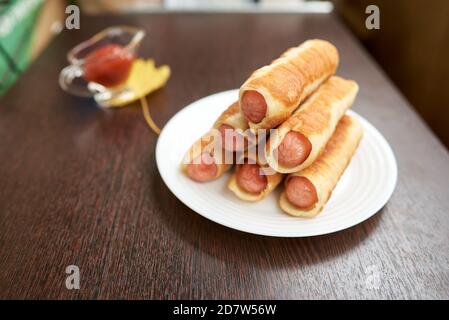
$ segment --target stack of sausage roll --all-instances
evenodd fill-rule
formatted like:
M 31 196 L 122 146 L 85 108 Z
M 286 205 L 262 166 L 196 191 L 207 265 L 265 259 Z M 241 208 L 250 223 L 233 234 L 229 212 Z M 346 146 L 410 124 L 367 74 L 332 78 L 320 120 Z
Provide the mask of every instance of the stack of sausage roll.
M 339 56 L 335 46 L 325 40 L 309 40 L 298 46 L 288 50 L 270 64 L 255 71 L 240 88 L 238 100 L 228 107 L 216 121 L 210 131 L 193 144 L 183 159 L 182 170 L 193 180 L 199 182 L 207 182 L 218 178 L 235 164 L 235 169 L 228 182 L 228 188 L 240 199 L 250 201 L 259 201 L 265 197 L 284 181 L 279 201 L 280 207 L 287 213 L 294 216 L 313 217 L 320 213 L 350 161 L 362 137 L 362 127 L 356 119 L 344 113 L 353 103 L 358 91 L 358 83 L 334 75 L 338 66 Z

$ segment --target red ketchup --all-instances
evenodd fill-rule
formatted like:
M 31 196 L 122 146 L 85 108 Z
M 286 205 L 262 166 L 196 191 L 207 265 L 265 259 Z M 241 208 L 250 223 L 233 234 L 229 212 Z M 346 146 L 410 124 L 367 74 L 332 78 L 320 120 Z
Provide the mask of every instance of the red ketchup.
M 123 46 L 115 44 L 107 44 L 93 51 L 85 57 L 84 72 L 84 78 L 88 81 L 96 82 L 106 87 L 113 87 L 122 84 L 127 78 L 130 72 L 132 64 L 135 58 L 134 54 L 125 49 Z

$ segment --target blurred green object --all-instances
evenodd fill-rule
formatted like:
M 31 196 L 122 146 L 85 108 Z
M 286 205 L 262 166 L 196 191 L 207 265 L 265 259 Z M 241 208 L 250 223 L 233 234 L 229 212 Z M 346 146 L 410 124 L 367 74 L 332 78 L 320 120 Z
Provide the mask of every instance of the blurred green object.
M 30 49 L 34 33 L 33 30 L 35 24 L 40 10 L 45 0 L 16 0 L 0 1 L 0 95 L 4 94 L 9 87 L 13 84 L 23 70 L 25 70 L 32 58 L 31 57 Z

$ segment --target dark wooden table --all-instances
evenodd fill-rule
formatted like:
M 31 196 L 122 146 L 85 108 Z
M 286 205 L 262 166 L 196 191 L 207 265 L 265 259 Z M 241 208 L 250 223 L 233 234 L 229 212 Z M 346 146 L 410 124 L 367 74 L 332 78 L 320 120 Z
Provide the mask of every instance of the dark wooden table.
M 356 40 L 332 15 L 236 14 L 156 14 L 112 17 L 81 18 L 81 30 L 63 32 L 0 101 L 0 298 L 130 298 L 236 298 L 240 299 L 273 298 L 299 299 L 308 298 L 449 298 L 449 154 Z M 68 49 L 98 31 L 113 24 L 132 24 L 144 28 L 149 33 L 140 53 L 171 66 L 173 73 L 167 87 L 148 97 L 156 122 L 162 125 L 185 105 L 199 98 L 220 91 L 238 87 L 252 70 L 269 62 L 287 48 L 313 37 L 328 39 L 338 46 L 341 56 L 340 75 L 358 80 L 361 90 L 354 109 L 370 120 L 385 136 L 393 147 L 399 166 L 398 185 L 390 201 L 378 214 L 361 224 L 344 231 L 320 237 L 289 239 L 262 237 L 235 231 L 209 221 L 189 209 L 174 197 L 161 180 L 155 164 L 155 146 L 157 137 L 147 128 L 138 105 L 118 110 L 101 110 L 90 100 L 69 96 L 58 87 L 57 80 L 60 69 L 66 65 L 65 54 Z M 80 290 L 68 290 L 65 286 L 67 265 L 77 265 L 80 269 Z

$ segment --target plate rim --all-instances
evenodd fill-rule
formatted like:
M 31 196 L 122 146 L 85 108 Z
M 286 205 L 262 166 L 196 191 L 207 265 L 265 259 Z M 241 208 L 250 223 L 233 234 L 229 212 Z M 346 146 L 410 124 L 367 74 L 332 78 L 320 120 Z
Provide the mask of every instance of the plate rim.
M 163 181 L 172 194 L 186 206 L 197 214 L 205 218 L 218 224 L 238 231 L 261 236 L 265 236 L 281 238 L 296 238 L 313 237 L 331 234 L 353 227 L 369 219 L 380 211 L 387 203 L 392 196 L 397 184 L 398 176 L 398 167 L 396 158 L 390 144 L 377 128 L 361 115 L 352 110 L 348 110 L 347 114 L 354 116 L 362 122 L 362 126 L 368 126 L 381 142 L 382 146 L 390 158 L 392 165 L 391 169 L 394 174 L 390 183 L 390 188 L 387 192 L 383 192 L 384 196 L 379 199 L 371 213 L 364 215 L 358 216 L 354 219 L 350 220 L 332 231 L 328 231 L 305 235 L 300 235 L 284 234 L 280 233 L 275 230 L 271 233 L 260 231 L 251 231 L 240 226 L 236 226 L 226 222 L 222 221 L 214 215 L 200 213 L 201 210 L 182 196 L 176 193 L 173 187 L 168 184 L 160 165 L 161 157 L 161 142 L 165 136 L 170 124 L 180 117 L 193 106 L 214 96 L 237 93 L 239 89 L 232 89 L 214 93 L 195 100 L 182 108 L 171 117 L 164 126 L 158 138 L 156 145 L 156 165 L 159 173 Z

